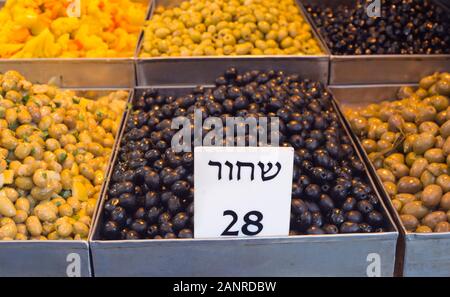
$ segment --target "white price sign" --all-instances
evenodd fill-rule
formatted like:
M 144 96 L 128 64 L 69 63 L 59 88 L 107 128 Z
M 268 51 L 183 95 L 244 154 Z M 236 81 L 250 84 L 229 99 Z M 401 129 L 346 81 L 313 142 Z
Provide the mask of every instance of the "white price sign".
M 232 236 L 287 236 L 289 232 L 294 148 L 276 147 L 196 147 L 194 151 L 195 211 L 194 221 L 195 227 L 194 238 L 226 238 Z

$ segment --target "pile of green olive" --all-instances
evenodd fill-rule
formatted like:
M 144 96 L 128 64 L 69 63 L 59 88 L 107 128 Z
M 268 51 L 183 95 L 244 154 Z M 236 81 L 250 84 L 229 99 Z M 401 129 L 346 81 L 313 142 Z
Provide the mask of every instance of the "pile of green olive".
M 97 200 L 101 190 L 107 165 L 126 104 L 127 92 L 115 92 L 96 100 L 92 100 L 76 96 L 74 92 L 60 90 L 53 86 L 32 84 L 17 72 L 11 70 L 0 76 L 0 240 L 43 240 L 72 239 L 79 240 L 87 238 Z
M 450 177 L 449 173 L 450 159 L 450 73 L 436 73 L 422 79 L 419 84 L 419 88 L 404 87 L 399 90 L 398 100 L 381 102 L 380 104 L 372 104 L 362 109 L 349 110 L 345 111 L 353 130 L 360 138 L 362 144 L 392 200 L 392 204 L 399 213 L 402 221 L 407 231 L 420 233 L 437 232 L 450 232 Z
M 299 8 L 294 0 L 282 0 L 278 1 L 266 0 L 192 0 L 181 2 L 179 6 L 171 8 L 157 7 L 145 30 L 143 46 L 141 57 L 196 56 L 249 55 L 317 55 L 322 53 L 318 43 L 314 38 L 310 26 L 300 14 Z

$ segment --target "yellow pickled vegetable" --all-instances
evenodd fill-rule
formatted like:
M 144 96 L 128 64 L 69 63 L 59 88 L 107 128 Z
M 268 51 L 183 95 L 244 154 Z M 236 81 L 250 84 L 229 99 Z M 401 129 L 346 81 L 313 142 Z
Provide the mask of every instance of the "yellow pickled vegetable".
M 67 15 L 70 8 L 75 2 L 70 0 L 7 0 L 4 7 L 0 11 L 0 58 L 47 58 L 60 57 L 65 58 L 88 57 L 132 57 L 137 43 L 138 36 L 145 19 L 146 7 L 145 2 L 136 0 L 80 0 L 80 16 Z

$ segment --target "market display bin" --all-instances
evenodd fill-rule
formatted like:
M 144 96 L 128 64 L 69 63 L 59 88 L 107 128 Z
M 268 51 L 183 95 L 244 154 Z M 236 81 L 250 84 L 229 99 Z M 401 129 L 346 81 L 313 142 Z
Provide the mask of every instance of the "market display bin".
M 401 238 L 399 248 L 399 257 L 397 264 L 396 270 L 400 275 L 402 272 L 404 276 L 450 276 L 450 233 L 437 233 L 421 234 L 407 233 L 400 219 L 399 215 L 388 198 L 386 204 L 393 218 L 399 227 Z M 379 85 L 375 86 L 332 86 L 331 90 L 339 104 L 343 107 L 356 107 L 365 106 L 371 103 L 378 103 L 384 100 L 394 100 L 401 85 Z M 373 177 L 384 197 L 389 197 L 366 154 L 363 149 L 359 140 L 354 135 L 354 140 L 359 148 L 361 153 L 366 161 Z M 350 127 L 347 121 L 346 125 Z
M 232 66 L 239 67 L 240 72 L 255 69 L 264 69 L 275 68 L 295 72 L 305 77 L 313 77 L 323 82 L 328 82 L 329 66 L 329 53 L 325 45 L 321 40 L 317 32 L 313 29 L 314 36 L 318 41 L 321 48 L 324 54 L 315 56 L 288 55 L 238 56 L 204 56 L 182 57 L 163 57 L 141 58 L 139 56 L 143 46 L 144 32 L 141 36 L 137 52 L 136 69 L 138 86 L 158 85 L 162 86 L 179 85 L 192 86 L 201 84 L 212 77 L 217 77 L 222 74 L 222 70 Z M 153 0 L 148 18 L 151 19 L 155 6 L 162 5 L 168 8 L 181 2 L 181 0 Z M 300 12 L 306 21 L 306 17 L 300 8 Z M 299 0 L 296 0 L 300 7 Z
M 395 84 L 414 83 L 418 81 L 423 77 L 431 74 L 437 71 L 444 71 L 450 67 L 450 55 L 446 54 L 438 55 L 421 55 L 417 54 L 413 55 L 334 55 L 331 50 L 327 48 L 330 53 L 330 76 L 329 81 L 330 85 L 382 84 Z M 302 0 L 303 9 L 314 29 L 319 34 L 323 44 L 328 47 L 324 40 L 327 37 L 322 35 L 316 25 L 311 15 L 306 11 L 305 4 L 314 5 L 320 5 L 333 8 L 341 4 L 354 5 L 357 0 L 342 0 L 338 1 L 332 0 Z M 443 5 L 443 2 L 434 1 L 446 9 L 450 12 L 450 8 Z
M 133 56 L 126 58 L 38 58 L 16 59 L 0 59 L 0 73 L 10 70 L 14 70 L 18 71 L 26 77 L 33 77 L 37 78 L 36 82 L 43 83 L 51 83 L 60 87 L 69 88 L 134 88 L 136 81 L 135 60 Z M 147 11 L 149 11 L 151 0 L 136 0 L 147 4 Z M 4 6 L 4 2 L 0 2 L 0 8 Z
M 28 241 L 0 241 L 0 277 L 28 276 L 37 277 L 51 276 L 54 277 L 87 277 L 92 276 L 91 260 L 90 253 L 89 244 L 87 240 L 50 240 L 44 241 L 30 240 Z M 93 98 L 97 98 L 101 96 L 117 90 L 101 89 L 93 90 L 78 90 L 77 95 Z M 113 152 L 108 162 L 108 169 L 106 175 L 109 172 L 112 159 L 114 158 L 118 141 L 125 119 L 126 111 L 122 116 L 120 129 L 113 148 Z M 93 223 L 97 215 L 100 200 L 99 199 L 92 218 Z M 133 90 L 129 90 L 128 103 L 133 94 Z M 103 183 L 100 197 L 104 191 L 106 183 Z M 89 233 L 93 232 L 92 225 Z
M 101 240 L 100 231 L 107 190 L 101 201 L 100 209 L 89 240 L 92 254 L 93 266 L 95 276 L 242 276 L 390 276 L 394 275 L 394 264 L 398 232 L 383 202 L 382 207 L 390 229 L 385 233 L 279 237 L 261 238 L 207 239 L 127 240 L 123 241 L 115 240 L 109 241 Z M 160 94 L 177 95 L 183 94 L 190 89 L 180 87 L 159 89 Z M 144 89 L 137 89 L 135 95 L 139 96 Z M 373 182 L 369 177 L 370 181 L 376 191 Z

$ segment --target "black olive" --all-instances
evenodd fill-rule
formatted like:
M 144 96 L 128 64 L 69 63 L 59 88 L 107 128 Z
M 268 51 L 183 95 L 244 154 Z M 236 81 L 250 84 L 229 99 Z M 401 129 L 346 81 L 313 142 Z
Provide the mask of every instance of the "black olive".
M 126 210 L 131 211 L 136 207 L 137 203 L 135 195 L 129 193 L 125 193 L 119 196 L 119 205 L 126 209 Z
M 125 239 L 128 240 L 135 240 L 140 239 L 140 237 L 138 233 L 139 232 L 137 232 L 133 230 L 130 230 L 126 232 L 126 236 Z
M 134 219 L 146 219 L 146 212 L 144 208 L 145 207 L 141 207 L 139 208 L 135 211 L 135 212 L 133 216 Z
M 144 178 L 145 180 L 146 185 L 151 189 L 154 190 L 158 190 L 160 187 L 160 177 L 158 173 L 154 171 L 151 171 L 147 172 Z
M 110 215 L 110 219 L 115 222 L 119 225 L 121 225 L 125 224 L 127 218 L 126 215 L 126 210 L 122 207 L 118 206 L 112 211 Z
M 189 221 L 189 218 L 187 214 L 183 212 L 180 212 L 174 216 L 172 220 L 173 226 L 175 230 L 180 230 L 184 228 L 185 228 Z
M 297 228 L 301 230 L 305 230 L 311 226 L 312 220 L 312 216 L 310 212 L 308 211 L 306 211 L 296 216 L 294 224 L 296 227 Z
M 148 227 L 146 231 L 146 234 L 145 234 L 147 238 L 152 239 L 157 235 L 158 235 L 159 231 L 158 226 L 156 225 L 152 225 Z
M 155 206 L 151 208 L 148 211 L 146 218 L 147 222 L 150 224 L 156 223 L 161 213 L 161 209 L 159 207 Z
M 313 200 L 313 201 L 317 201 L 320 197 L 321 193 L 321 189 L 319 185 L 315 184 L 309 184 L 305 189 L 304 191 L 307 198 Z
M 160 204 L 160 197 L 158 193 L 153 191 L 148 191 L 145 196 L 145 200 L 144 205 L 146 209 L 149 209 Z
M 324 230 L 317 226 L 313 226 L 309 227 L 306 231 L 306 234 L 313 235 L 319 235 L 327 233 Z
M 173 233 L 174 231 L 173 224 L 170 222 L 162 222 L 159 229 L 162 235 L 164 235 L 168 233 Z
M 340 209 L 334 209 L 330 212 L 329 216 L 329 220 L 333 225 L 340 226 L 345 220 L 345 219 L 344 215 Z
M 352 210 L 345 213 L 345 217 L 347 221 L 355 223 L 361 223 L 363 219 L 363 217 L 361 213 L 358 211 Z
M 373 211 L 374 209 L 373 205 L 369 202 L 366 200 L 362 200 L 357 203 L 357 209 L 363 214 L 367 214 Z
M 106 234 L 104 230 L 113 226 L 106 227 L 108 220 L 119 227 L 116 239 L 139 238 L 155 239 L 172 238 L 192 238 L 194 230 L 194 156 L 192 152 L 177 152 L 169 146 L 176 131 L 171 129 L 172 119 L 177 116 L 185 116 L 194 127 L 194 110 L 201 110 L 203 120 L 210 116 L 218 116 L 225 127 L 228 117 L 256 118 L 261 117 L 279 117 L 279 147 L 294 147 L 294 171 L 292 177 L 292 193 L 290 234 L 336 234 L 344 221 L 357 224 L 363 233 L 383 230 L 384 217 L 379 218 L 380 203 L 367 179 L 363 164 L 355 153 L 351 139 L 346 133 L 332 104 L 333 97 L 321 83 L 301 78 L 297 75 L 287 75 L 280 71 L 248 71 L 239 75 L 236 69 L 229 69 L 224 75 L 218 78 L 216 88 L 196 87 L 190 92 L 177 97 L 160 94 L 154 89 L 149 90 L 141 97 L 137 99 L 126 125 L 117 160 L 112 171 L 111 182 L 104 209 L 105 214 L 101 233 L 104 238 L 115 236 Z M 263 145 L 262 140 L 246 134 L 228 136 L 225 140 L 239 145 L 255 143 Z M 203 135 L 212 130 L 204 128 Z
M 292 199 L 291 204 L 291 208 L 293 213 L 297 214 L 301 214 L 307 211 L 307 206 L 303 200 L 299 199 Z
M 178 237 L 181 238 L 193 238 L 193 234 L 191 230 L 189 229 L 182 229 L 184 230 L 180 230 L 179 234 L 178 232 Z
M 339 233 L 339 230 L 337 226 L 328 224 L 324 226 L 323 229 L 326 234 L 335 234 Z
M 181 180 L 174 182 L 173 185 L 171 187 L 172 192 L 176 195 L 182 197 L 183 197 L 187 194 L 188 194 L 190 188 L 190 184 L 188 182 Z
M 114 239 L 118 239 L 120 236 L 120 228 L 119 224 L 115 221 L 107 221 L 104 226 L 103 229 L 103 236 L 107 239 L 113 240 Z
M 142 235 L 146 232 L 147 228 L 147 222 L 142 219 L 137 219 L 133 221 L 130 227 L 133 230 Z
M 369 233 L 373 232 L 373 227 L 366 223 L 363 223 L 359 224 L 360 233 L 361 232 L 365 233 Z
M 327 213 L 335 207 L 333 200 L 331 199 L 329 195 L 325 194 L 321 194 L 319 200 L 319 205 L 321 209 L 324 213 Z
M 379 212 L 375 210 L 374 210 L 367 214 L 367 222 L 373 226 L 378 227 L 380 227 L 383 223 L 384 219 L 382 214 Z

